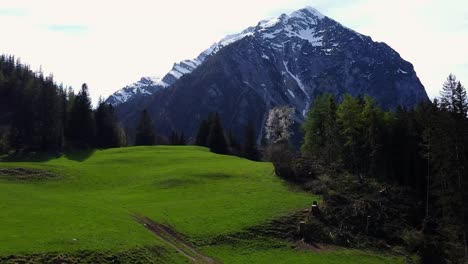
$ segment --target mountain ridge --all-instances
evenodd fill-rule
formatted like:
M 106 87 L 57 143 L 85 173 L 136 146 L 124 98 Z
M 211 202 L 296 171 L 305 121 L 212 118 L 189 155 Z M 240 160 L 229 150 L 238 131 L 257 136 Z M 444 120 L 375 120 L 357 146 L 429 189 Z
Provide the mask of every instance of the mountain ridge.
M 176 130 L 192 136 L 195 132 L 198 122 L 212 112 L 219 112 L 225 121 L 227 129 L 238 135 L 242 134 L 241 128 L 249 121 L 253 121 L 257 126 L 260 139 L 267 111 L 272 107 L 280 105 L 290 105 L 296 109 L 295 119 L 298 124 L 302 123 L 305 115 L 315 97 L 325 92 L 336 94 L 340 98 L 346 93 L 354 95 L 371 95 L 384 108 L 394 108 L 398 105 L 412 107 L 420 101 L 427 100 L 427 95 L 413 68 L 412 64 L 402 59 L 399 54 L 385 43 L 374 42 L 371 37 L 363 35 L 342 25 L 334 20 L 309 7 L 295 11 L 288 15 L 284 14 L 276 18 L 260 21 L 257 25 L 237 34 L 238 39 L 203 58 L 203 62 L 189 73 L 181 76 L 170 88 L 158 91 L 144 99 L 135 99 L 117 107 L 119 116 L 131 128 L 138 112 L 143 108 L 148 108 L 155 118 L 155 124 L 165 133 Z

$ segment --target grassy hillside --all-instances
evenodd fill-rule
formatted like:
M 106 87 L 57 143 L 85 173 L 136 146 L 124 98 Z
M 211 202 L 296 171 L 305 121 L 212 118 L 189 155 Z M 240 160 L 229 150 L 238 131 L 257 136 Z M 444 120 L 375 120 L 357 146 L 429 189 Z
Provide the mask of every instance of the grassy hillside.
M 171 226 L 195 244 L 203 245 L 203 241 L 210 241 L 215 237 L 237 233 L 249 227 L 260 225 L 278 217 L 309 206 L 316 197 L 292 189 L 275 176 L 271 164 L 253 162 L 235 157 L 215 155 L 200 147 L 137 147 L 105 150 L 92 153 L 80 153 L 34 162 L 1 162 L 0 185 L 0 256 L 55 252 L 71 253 L 85 251 L 124 252 L 148 246 L 156 247 L 167 253 L 163 257 L 170 262 L 185 261 L 175 250 L 134 220 L 133 214 L 143 215 L 157 222 Z M 227 263 L 256 261 L 261 262 L 274 259 L 276 255 L 289 256 L 297 263 L 307 262 L 310 257 L 320 258 L 320 253 L 295 250 L 289 245 L 279 241 L 268 243 L 253 240 L 246 244 L 224 245 L 206 245 L 201 247 L 202 251 Z M 322 256 L 353 260 L 362 252 L 340 251 L 335 253 L 328 252 Z M 4 168 L 30 168 L 50 172 L 40 176 L 29 175 L 9 171 Z M 394 259 L 368 255 L 376 263 L 393 263 Z

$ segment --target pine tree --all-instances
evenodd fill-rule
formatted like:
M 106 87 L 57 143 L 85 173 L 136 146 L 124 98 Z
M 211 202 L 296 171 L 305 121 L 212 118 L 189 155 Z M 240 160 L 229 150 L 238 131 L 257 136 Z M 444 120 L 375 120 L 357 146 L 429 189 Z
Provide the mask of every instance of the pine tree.
M 337 121 L 336 110 L 337 112 L 336 100 L 334 96 L 330 94 L 323 94 L 315 99 L 312 109 L 308 113 L 303 128 L 305 133 L 304 142 L 301 148 L 303 154 L 312 156 L 316 158 L 321 159 L 327 164 L 334 163 L 338 163 L 341 159 L 341 141 Z
M 208 139 L 212 122 L 212 118 L 211 117 L 207 117 L 209 118 L 203 120 L 200 122 L 199 127 L 196 138 L 195 144 L 199 146 L 203 146 L 207 147 L 208 145 Z
M 94 145 L 95 129 L 95 125 L 92 108 L 87 85 L 83 84 L 81 89 L 74 99 L 71 108 L 69 116 L 70 116 L 68 123 L 68 129 L 67 134 L 69 139 L 75 147 L 88 147 Z
M 179 137 L 178 144 L 179 145 L 185 145 L 187 144 L 184 133 L 181 133 Z
M 229 149 L 231 154 L 236 155 L 241 155 L 242 152 L 241 147 L 237 138 L 231 130 L 230 130 L 227 137 L 228 141 Z
M 454 111 L 455 93 L 454 93 L 458 83 L 456 77 L 452 74 L 450 74 L 447 78 L 443 85 L 442 90 L 440 93 L 440 106 L 443 108 L 448 110 L 452 112 Z
M 218 113 L 216 113 L 212 121 L 208 138 L 208 146 L 212 152 L 220 154 L 227 154 L 228 152 L 228 145 L 225 137 L 224 130 L 222 126 L 221 119 Z
M 244 141 L 242 145 L 242 156 L 250 160 L 257 161 L 259 160 L 259 153 L 256 142 L 256 133 L 255 128 L 252 122 L 249 122 L 245 128 L 244 131 Z
M 120 138 L 117 124 L 112 105 L 105 103 L 101 98 L 95 111 L 96 131 L 96 137 L 95 146 L 102 148 L 108 148 L 119 147 L 120 143 Z
M 364 96 L 364 103 L 362 113 L 362 119 L 364 127 L 364 134 L 366 138 L 363 148 L 363 152 L 365 155 L 363 164 L 364 168 L 364 172 L 371 174 L 376 174 L 379 163 L 383 162 L 383 156 L 382 152 L 383 148 L 384 128 L 384 115 L 374 99 L 368 96 Z
M 145 109 L 141 112 L 141 116 L 139 122 L 137 126 L 136 131 L 135 145 L 139 146 L 142 145 L 154 145 L 155 143 L 155 134 L 153 124 L 150 116 L 147 110 Z
M 184 134 L 184 133 L 179 134 L 179 133 L 173 130 L 169 138 L 169 144 L 174 145 L 186 145 L 186 140 Z
M 360 174 L 364 172 L 363 155 L 363 146 L 365 138 L 364 135 L 364 125 L 361 113 L 363 106 L 358 98 L 355 98 L 350 95 L 345 95 L 343 101 L 337 109 L 337 121 L 340 127 L 340 133 L 343 138 L 344 144 L 344 158 L 347 163 L 347 167 L 352 171 Z
M 462 82 L 458 82 L 453 92 L 453 112 L 458 115 L 462 118 L 466 118 L 467 117 L 468 109 L 468 100 L 466 91 L 465 87 L 460 83 Z
M 62 127 L 63 127 L 61 115 L 61 108 L 60 99 L 57 88 L 54 84 L 52 75 L 44 80 L 43 84 L 40 88 L 38 100 L 38 108 L 36 121 L 38 126 L 36 132 L 39 136 L 39 149 L 43 151 L 54 150 L 60 149 L 62 144 L 63 131 Z
M 181 138 L 180 138 L 179 134 L 175 131 L 173 130 L 171 133 L 171 135 L 169 139 L 169 144 L 174 145 L 180 145 Z

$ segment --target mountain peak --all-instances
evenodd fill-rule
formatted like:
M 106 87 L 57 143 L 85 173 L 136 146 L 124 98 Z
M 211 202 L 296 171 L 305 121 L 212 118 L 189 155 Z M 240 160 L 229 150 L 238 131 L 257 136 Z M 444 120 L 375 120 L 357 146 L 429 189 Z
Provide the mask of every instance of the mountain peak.
M 316 9 L 310 6 L 306 6 L 289 14 L 283 14 L 277 17 L 261 21 L 255 26 L 250 27 L 238 33 L 228 35 L 205 50 L 196 58 L 182 61 L 175 63 L 170 71 L 162 78 L 148 77 L 144 77 L 140 80 L 119 90 L 109 97 L 107 101 L 113 104 L 119 104 L 127 100 L 134 95 L 149 95 L 159 89 L 154 89 L 155 86 L 162 88 L 169 87 L 184 75 L 190 73 L 196 68 L 202 64 L 207 57 L 212 56 L 225 46 L 240 40 L 248 36 L 260 35 L 262 38 L 271 40 L 276 39 L 279 35 L 278 41 L 285 38 L 297 37 L 308 41 L 314 46 L 321 46 L 322 41 L 321 37 L 317 35 L 313 27 L 321 20 L 326 17 Z
M 318 19 L 319 20 L 321 20 L 326 17 L 316 9 L 312 7 L 308 6 L 307 7 L 294 11 L 288 15 L 284 13 L 279 16 L 280 17 L 275 17 L 268 19 L 260 21 L 256 26 L 262 29 L 265 29 L 274 27 L 280 23 L 285 24 L 287 24 L 291 18 L 311 20 L 316 23 Z
M 411 107 L 422 101 L 427 100 L 427 96 L 411 64 L 400 57 L 397 52 L 384 43 L 375 42 L 369 37 L 358 33 L 325 16 L 312 7 L 306 7 L 287 14 L 283 14 L 272 19 L 260 21 L 256 26 L 247 29 L 237 34 L 229 35 L 206 50 L 195 59 L 192 66 L 189 60 L 175 65 L 174 70 L 163 79 L 166 83 L 167 76 L 172 76 L 171 85 L 168 89 L 162 89 L 149 98 L 143 93 L 137 94 L 137 100 L 133 99 L 115 110 L 129 127 L 134 126 L 139 114 L 138 110 L 146 106 L 151 112 L 162 133 L 168 134 L 173 130 L 180 131 L 187 135 L 193 136 L 198 128 L 198 122 L 212 112 L 219 112 L 225 120 L 230 120 L 224 125 L 233 133 L 242 135 L 243 128 L 249 121 L 257 124 L 258 137 L 259 141 L 263 134 L 263 127 L 269 111 L 274 106 L 287 105 L 295 108 L 295 119 L 299 127 L 317 94 L 332 93 L 340 100 L 345 94 L 373 96 L 382 108 L 391 109 L 399 105 Z M 183 80 L 176 81 L 182 74 L 187 74 Z
M 317 17 L 315 18 L 321 19 L 325 18 L 325 14 L 324 16 L 321 12 L 314 8 L 310 6 L 305 6 L 307 7 L 298 10 L 291 13 L 290 17 L 303 16 L 303 15 Z

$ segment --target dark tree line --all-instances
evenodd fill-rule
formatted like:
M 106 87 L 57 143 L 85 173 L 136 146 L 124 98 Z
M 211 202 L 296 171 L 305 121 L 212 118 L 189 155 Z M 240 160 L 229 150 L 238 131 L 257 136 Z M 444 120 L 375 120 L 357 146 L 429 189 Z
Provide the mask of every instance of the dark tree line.
M 140 118 L 137 125 L 135 133 L 135 146 L 161 145 L 186 145 L 187 141 L 184 134 L 178 132 L 174 130 L 171 133 L 167 138 L 161 135 L 157 134 L 153 121 L 148 111 L 145 108 L 141 113 Z
M 220 115 L 216 112 L 214 115 L 210 115 L 208 118 L 201 121 L 199 127 L 195 140 L 196 145 L 208 147 L 212 152 L 220 154 L 232 154 L 244 157 L 248 159 L 256 161 L 260 159 L 260 156 L 256 142 L 256 131 L 253 123 L 249 122 L 244 129 L 244 139 L 242 144 L 239 143 L 236 137 L 232 133 L 226 134 L 223 127 Z
M 11 56 L 0 56 L 0 152 L 47 151 L 60 151 L 66 148 L 78 148 L 97 147 L 101 148 L 116 147 L 125 144 L 125 136 L 123 130 L 116 121 L 112 107 L 101 101 L 95 111 L 92 108 L 86 83 L 76 95 L 71 88 L 66 89 L 61 85 L 56 85 L 52 76 L 44 77 L 41 72 L 34 72 Z
M 451 74 L 444 84 L 440 97 L 433 102 L 425 102 L 412 109 L 398 108 L 394 111 L 383 111 L 371 97 L 353 97 L 347 94 L 340 104 L 332 94 L 323 94 L 316 99 L 304 125 L 305 137 L 301 151 L 303 156 L 328 168 L 348 171 L 356 175 L 361 179 L 378 179 L 411 188 L 425 205 L 424 214 L 419 216 L 421 231 L 425 237 L 419 248 L 424 263 L 462 263 L 467 261 L 468 207 L 468 118 L 468 101 L 465 87 Z
M 156 136 L 155 131 L 151 117 L 146 109 L 142 111 L 139 122 L 138 123 L 136 128 L 135 143 L 136 146 L 147 145 L 155 145 L 156 141 Z
M 162 144 L 185 145 L 186 141 L 185 136 L 174 131 L 169 138 L 159 137 L 156 133 L 151 117 L 147 111 L 143 111 L 136 129 L 135 141 L 128 142 L 125 131 L 116 119 L 113 107 L 102 100 L 99 101 L 97 107 L 93 109 L 87 85 L 84 83 L 76 95 L 72 88 L 65 88 L 61 85 L 56 85 L 52 76 L 44 77 L 41 72 L 34 72 L 11 56 L 0 56 L 0 153 L 43 152 L 59 152 L 66 149 L 89 148 L 109 148 L 130 145 L 147 145 Z
M 186 140 L 183 132 L 179 134 L 179 133 L 175 131 L 172 131 L 170 136 L 169 141 L 170 145 L 186 145 Z

